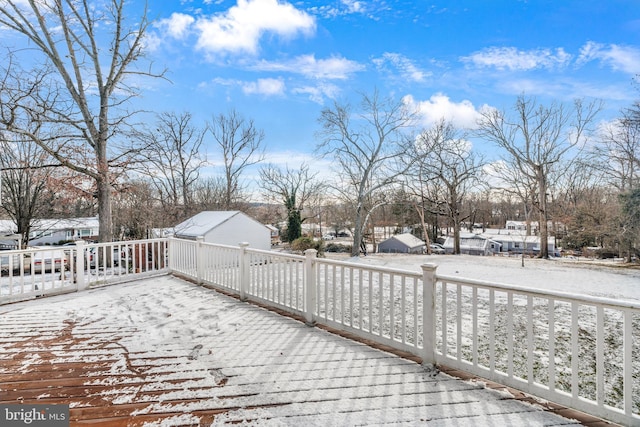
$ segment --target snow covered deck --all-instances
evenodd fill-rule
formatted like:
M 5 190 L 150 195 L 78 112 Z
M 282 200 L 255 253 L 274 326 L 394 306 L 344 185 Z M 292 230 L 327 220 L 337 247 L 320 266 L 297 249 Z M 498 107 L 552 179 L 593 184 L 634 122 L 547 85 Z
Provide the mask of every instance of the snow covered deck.
M 71 294 L 0 306 L 0 403 L 70 404 L 71 425 L 118 426 L 149 425 L 214 425 L 243 422 L 253 425 L 329 426 L 398 424 L 413 425 L 512 425 L 545 426 L 578 424 L 549 410 L 523 402 L 526 398 L 446 375 L 425 370 L 420 364 L 305 324 L 171 276 L 163 276 Z

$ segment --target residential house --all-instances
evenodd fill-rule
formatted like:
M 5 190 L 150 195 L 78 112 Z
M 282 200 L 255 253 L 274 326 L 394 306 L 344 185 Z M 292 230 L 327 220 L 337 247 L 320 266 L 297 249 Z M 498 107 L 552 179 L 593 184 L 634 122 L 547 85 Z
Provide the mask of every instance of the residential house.
M 461 233 L 460 238 L 460 254 L 479 255 L 491 255 L 500 252 L 501 248 L 501 244 L 498 242 L 482 235 L 470 233 Z M 446 253 L 450 254 L 454 253 L 454 238 L 450 236 L 446 238 L 446 239 L 442 245 Z

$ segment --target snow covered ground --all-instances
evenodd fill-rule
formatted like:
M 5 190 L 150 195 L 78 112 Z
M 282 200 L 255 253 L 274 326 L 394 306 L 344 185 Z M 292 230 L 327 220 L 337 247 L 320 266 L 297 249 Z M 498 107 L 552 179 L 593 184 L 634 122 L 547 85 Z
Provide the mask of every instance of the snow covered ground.
M 521 266 L 521 258 L 517 257 L 453 255 L 372 254 L 365 257 L 354 258 L 328 253 L 327 257 L 414 271 L 420 271 L 420 264 L 433 263 L 438 265 L 437 273 L 442 275 L 507 284 L 526 286 L 537 289 L 543 289 L 614 298 L 640 301 L 640 268 L 626 268 L 609 263 L 582 259 L 554 259 L 546 260 L 526 258 L 524 267 Z

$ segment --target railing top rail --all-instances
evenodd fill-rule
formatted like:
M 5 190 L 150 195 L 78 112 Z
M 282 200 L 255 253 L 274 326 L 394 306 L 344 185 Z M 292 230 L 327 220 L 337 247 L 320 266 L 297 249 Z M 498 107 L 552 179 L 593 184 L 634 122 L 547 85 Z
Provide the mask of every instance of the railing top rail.
M 460 284 L 475 287 L 480 287 L 490 289 L 495 289 L 507 292 L 507 291 L 549 299 L 554 299 L 579 302 L 591 305 L 602 305 L 610 308 L 640 310 L 640 301 L 624 300 L 581 294 L 532 287 L 520 285 L 498 283 L 437 274 L 437 281 L 455 284 Z
M 246 247 L 247 253 L 258 254 L 262 254 L 272 256 L 283 257 L 292 259 L 297 260 L 304 260 L 307 258 L 302 255 L 280 252 L 275 252 L 271 250 L 266 250 Z
M 347 261 L 335 260 L 323 258 L 317 258 L 316 262 L 323 264 L 337 265 L 352 268 L 356 268 L 374 271 L 375 272 L 379 272 L 400 275 L 407 276 L 411 277 L 422 278 L 422 273 L 409 270 L 380 266 L 359 263 L 351 261 Z
M 105 246 L 123 246 L 135 244 L 153 243 L 154 242 L 167 241 L 167 238 L 162 237 L 160 238 L 143 239 L 135 240 L 130 240 L 118 241 L 106 242 L 88 243 L 84 243 L 88 246 L 102 247 Z M 70 245 L 65 247 L 67 249 L 69 246 L 74 247 Z

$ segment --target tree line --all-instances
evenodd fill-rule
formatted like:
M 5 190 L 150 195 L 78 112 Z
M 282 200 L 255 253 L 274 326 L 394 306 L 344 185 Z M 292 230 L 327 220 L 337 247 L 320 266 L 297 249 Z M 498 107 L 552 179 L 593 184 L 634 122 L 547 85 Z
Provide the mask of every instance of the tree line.
M 284 166 L 269 164 L 262 130 L 235 110 L 214 115 L 204 123 L 196 123 L 192 113 L 164 111 L 140 124 L 142 111 L 132 110 L 132 99 L 143 94 L 139 79 L 164 79 L 166 70 L 158 70 L 146 59 L 144 38 L 150 24 L 144 12 L 140 17 L 125 13 L 125 0 L 111 0 L 102 8 L 83 0 L 59 0 L 44 2 L 7 0 L 0 4 L 0 24 L 29 45 L 29 51 L 5 47 L 0 73 L 0 163 L 2 179 L 2 211 L 16 222 L 19 231 L 27 240 L 33 218 L 99 215 L 101 241 L 147 237 L 150 229 L 171 226 L 201 210 L 243 210 L 265 223 L 282 224 L 284 240 L 293 241 L 302 235 L 303 223 L 316 223 L 336 232 L 346 227 L 352 235 L 352 255 L 357 256 L 362 242 L 376 243 L 375 226 L 409 227 L 429 243 L 447 229 L 454 237 L 454 252 L 460 252 L 460 233 L 466 225 L 502 226 L 507 218 L 539 223 L 541 257 L 548 257 L 546 241 L 552 234 L 568 247 L 602 246 L 630 258 L 637 253 L 640 230 L 639 185 L 640 104 L 633 104 L 605 127 L 596 121 L 602 105 L 580 99 L 569 105 L 553 101 L 546 106 L 533 97 L 520 95 L 509 110 L 482 109 L 474 129 L 460 129 L 446 119 L 424 129 L 417 125 L 418 113 L 406 101 L 383 96 L 376 90 L 361 94 L 357 105 L 337 101 L 320 111 L 315 155 L 331 161 L 331 180 L 306 165 Z M 493 147 L 501 157 L 488 161 L 477 147 L 483 144 Z M 248 175 L 257 169 L 257 185 Z

